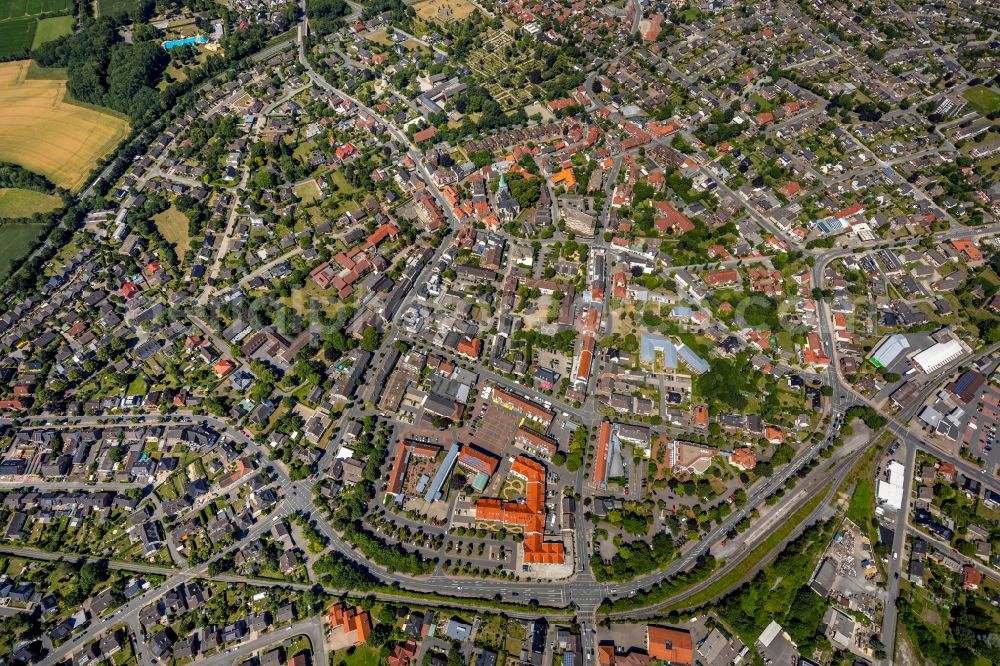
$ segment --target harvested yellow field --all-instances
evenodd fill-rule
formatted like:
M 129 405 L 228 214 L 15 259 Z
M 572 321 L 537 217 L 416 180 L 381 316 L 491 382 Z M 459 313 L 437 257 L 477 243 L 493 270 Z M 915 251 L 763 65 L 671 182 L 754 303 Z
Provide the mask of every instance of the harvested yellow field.
M 420 18 L 426 21 L 432 21 L 446 23 L 465 19 L 475 11 L 475 5 L 468 0 L 423 0 L 413 5 L 413 9 Z
M 98 160 L 111 152 L 129 132 L 128 122 L 117 115 L 66 102 L 66 81 L 26 79 L 30 61 L 17 61 L 0 64 L 0 160 L 17 164 L 47 177 L 55 184 L 70 190 L 80 189 Z

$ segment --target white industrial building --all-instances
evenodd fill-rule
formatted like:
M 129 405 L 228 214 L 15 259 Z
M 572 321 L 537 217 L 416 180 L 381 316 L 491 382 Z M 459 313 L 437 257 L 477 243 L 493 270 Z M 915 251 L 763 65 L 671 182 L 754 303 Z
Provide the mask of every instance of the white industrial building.
M 958 339 L 951 339 L 943 342 L 939 342 L 925 350 L 918 353 L 911 359 L 914 366 L 925 373 L 931 373 L 960 358 L 966 351 L 965 346 Z
M 879 506 L 884 509 L 887 508 L 893 511 L 897 511 L 901 508 L 903 500 L 905 475 L 905 466 L 896 461 L 891 461 L 888 466 L 889 480 L 886 481 L 879 479 L 877 485 L 877 498 Z

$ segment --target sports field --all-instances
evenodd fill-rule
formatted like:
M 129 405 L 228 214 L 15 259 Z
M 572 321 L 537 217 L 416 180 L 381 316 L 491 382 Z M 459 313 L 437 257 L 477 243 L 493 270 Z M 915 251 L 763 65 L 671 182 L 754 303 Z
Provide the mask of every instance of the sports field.
M 983 85 L 978 85 L 969 88 L 963 92 L 963 95 L 969 103 L 978 112 L 982 115 L 987 115 L 994 112 L 1000 108 L 1000 93 Z
M 77 105 L 67 102 L 65 81 L 25 79 L 30 61 L 16 61 L 0 64 L 0 161 L 7 161 L 48 177 L 53 183 L 70 190 L 79 190 L 99 159 L 113 150 L 129 131 L 128 121 L 115 114 Z
M 475 11 L 475 6 L 467 0 L 423 0 L 413 5 L 414 10 L 420 18 L 426 21 L 436 21 L 444 23 L 463 20 Z
M 3 235 L 4 242 L 0 246 L 0 278 L 6 277 L 14 261 L 19 259 L 26 255 L 28 251 L 36 245 L 44 229 L 44 225 L 31 223 L 8 223 L 0 226 L 0 231 Z
M 36 213 L 47 213 L 62 207 L 62 199 L 56 196 L 31 190 L 15 188 L 0 188 L 0 218 L 12 219 L 30 217 Z
M 44 14 L 59 13 L 71 13 L 73 8 L 73 0 L 0 0 L 0 58 L 22 53 L 43 42 L 36 41 L 36 34 L 40 21 L 39 16 Z M 44 27 L 45 34 L 52 34 L 54 24 Z M 72 30 L 72 17 L 65 17 L 70 19 L 68 26 Z

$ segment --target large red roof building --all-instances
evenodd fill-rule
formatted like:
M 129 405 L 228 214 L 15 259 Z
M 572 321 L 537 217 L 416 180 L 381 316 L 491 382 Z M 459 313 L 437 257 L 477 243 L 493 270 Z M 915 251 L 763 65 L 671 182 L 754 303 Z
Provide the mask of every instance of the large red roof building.
M 520 527 L 524 530 L 523 549 L 523 562 L 527 564 L 563 564 L 565 556 L 563 543 L 548 543 L 544 541 L 546 472 L 544 465 L 524 456 L 518 456 L 514 460 L 510 473 L 525 481 L 525 501 L 512 502 L 496 498 L 481 498 L 473 505 L 477 520 L 501 523 Z

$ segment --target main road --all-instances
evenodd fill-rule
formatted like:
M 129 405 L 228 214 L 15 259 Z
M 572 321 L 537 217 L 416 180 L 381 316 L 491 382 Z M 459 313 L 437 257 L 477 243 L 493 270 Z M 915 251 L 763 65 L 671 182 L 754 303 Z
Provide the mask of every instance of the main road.
M 472 600 L 497 596 L 508 601 L 531 599 L 552 606 L 577 603 L 583 625 L 587 629 L 600 600 L 606 598 L 607 586 L 597 584 L 587 569 L 587 559 L 581 556 L 580 575 L 568 581 L 513 582 L 497 579 L 459 579 L 436 575 L 429 578 L 416 578 L 388 571 L 367 561 L 349 544 L 344 541 L 312 505 L 310 480 L 292 481 L 279 465 L 274 465 L 275 476 L 285 496 L 278 517 L 297 511 L 308 512 L 314 517 L 318 528 L 338 552 L 369 571 L 384 583 L 416 592 L 437 593 Z M 713 529 L 690 550 L 664 570 L 615 586 L 622 595 L 646 588 L 691 567 L 699 557 L 703 556 L 745 517 L 817 455 L 824 442 L 817 442 L 799 452 L 791 463 L 751 493 L 746 504 Z M 177 570 L 161 585 L 123 606 L 115 616 L 96 621 L 87 631 L 92 636 L 122 621 L 133 627 L 139 609 L 183 581 L 208 576 L 206 563 Z M 303 18 L 297 29 L 298 58 L 313 83 L 323 89 L 353 101 L 358 108 L 373 118 L 381 117 L 358 100 L 337 89 L 313 69 L 306 56 L 304 45 L 308 30 L 305 14 L 305 0 L 301 0 Z M 457 223 L 451 209 L 435 185 L 419 151 L 392 123 L 382 120 L 386 130 L 405 148 L 438 204 L 448 215 L 453 228 Z M 857 398 L 841 381 L 833 361 L 826 372 L 828 384 L 835 390 L 829 405 L 832 417 L 842 413 Z M 203 421 L 264 459 L 266 454 L 240 430 L 221 420 L 208 416 L 184 416 L 183 422 Z M 808 499 L 808 493 L 789 493 L 771 512 L 788 516 Z M 822 285 L 822 269 L 835 258 L 848 254 L 850 250 L 813 254 L 817 259 L 814 270 L 815 286 Z M 841 477 L 845 467 L 845 456 L 812 477 L 818 485 Z M 834 349 L 829 314 L 822 304 L 820 333 L 832 356 Z M 73 647 L 65 645 L 49 654 L 42 666 L 50 666 L 69 654 Z M 246 538 L 259 535 L 272 526 L 270 519 L 253 527 Z M 159 416 L 122 417 L 132 422 L 157 423 Z M 69 420 L 74 424 L 96 424 L 99 420 L 91 416 Z M 944 237 L 970 236 L 970 230 L 963 229 L 940 235 Z M 750 212 L 764 229 L 770 229 L 770 221 Z M 833 437 L 838 419 L 832 418 L 826 439 Z M 587 663 L 593 663 L 594 652 L 589 647 L 584 655 Z M 998 226 L 971 233 L 996 233 Z M 28 421 L 54 418 L 54 416 L 32 417 Z M 585 647 L 592 646 L 588 631 Z M 540 615 L 526 608 L 525 615 Z M 412 302 L 412 291 L 403 303 Z M 732 567 L 743 555 L 732 558 Z M 584 544 L 580 544 L 579 553 L 585 554 Z M 684 597 L 678 594 L 671 601 Z M 494 376 L 495 381 L 507 381 Z

